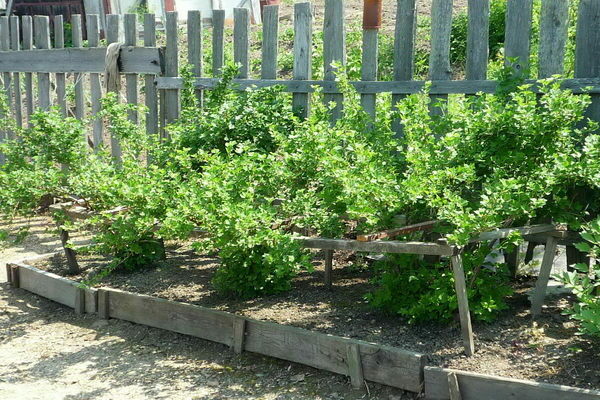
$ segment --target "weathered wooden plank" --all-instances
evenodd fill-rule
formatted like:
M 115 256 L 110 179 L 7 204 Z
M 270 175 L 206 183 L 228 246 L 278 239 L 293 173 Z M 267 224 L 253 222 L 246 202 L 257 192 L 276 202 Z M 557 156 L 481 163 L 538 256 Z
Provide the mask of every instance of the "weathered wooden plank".
M 416 18 L 417 16 L 415 0 L 397 0 L 397 11 L 395 28 L 394 51 L 394 80 L 399 81 L 409 81 L 413 79 L 415 39 L 417 24 Z M 398 137 L 402 136 L 402 129 L 401 122 L 397 119 L 392 120 L 392 128 Z M 405 97 L 403 94 L 392 94 L 392 105 L 394 106 Z
M 34 17 L 34 35 L 36 47 L 40 49 L 50 49 L 49 19 L 48 16 L 38 16 L 40 15 Z M 41 109 L 45 110 L 49 108 L 51 104 L 50 97 L 50 77 L 49 73 L 37 73 L 38 83 L 38 105 Z M 16 54 L 19 55 L 20 52 Z
M 557 242 L 557 238 L 552 236 L 548 236 L 545 246 L 544 254 L 540 268 L 540 272 L 536 282 L 535 290 L 533 294 L 531 310 L 532 317 L 538 317 L 541 313 L 544 301 L 547 287 L 556 254 Z
M 575 74 L 576 78 L 600 77 L 600 24 L 597 23 L 600 19 L 600 1 L 592 0 L 580 0 L 579 4 L 578 15 L 576 39 Z M 600 121 L 600 100 L 599 96 L 591 96 L 592 102 L 586 113 L 589 118 L 595 121 Z
M 295 81 L 310 80 L 312 76 L 312 41 L 313 17 L 312 6 L 309 1 L 304 3 L 296 3 L 294 6 L 294 51 L 293 77 Z M 310 102 L 309 87 L 305 85 L 305 91 L 297 92 L 293 94 L 292 103 L 294 111 L 305 118 L 310 114 Z
M 331 239 L 304 237 L 295 237 L 294 240 L 298 240 L 305 248 L 310 248 L 330 250 L 342 250 L 366 252 L 389 253 L 419 254 L 428 255 L 450 256 L 455 253 L 455 248 L 451 246 L 442 244 L 422 242 L 392 241 L 383 241 L 361 242 L 356 240 L 344 239 Z
M 120 41 L 121 33 L 121 15 L 117 14 L 110 14 L 106 16 L 107 31 L 106 34 L 106 40 L 108 45 L 115 43 Z M 113 132 L 111 132 L 110 137 L 111 155 L 115 163 L 120 164 L 122 159 L 122 152 L 119 140 Z M 106 92 L 117 89 L 106 87 Z M 116 87 L 120 87 L 120 76 L 117 78 L 119 83 Z M 109 86 L 106 82 L 106 74 L 105 77 L 105 86 Z M 119 93 L 117 93 L 117 102 L 119 99 Z
M 375 345 L 360 341 L 313 332 L 288 326 L 252 320 L 246 320 L 246 339 L 245 350 L 311 366 L 340 374 L 348 374 L 348 345 L 358 344 L 365 379 L 415 392 L 420 391 L 422 382 L 421 373 L 424 360 L 422 355 L 390 347 Z
M 85 302 L 84 300 L 85 306 L 85 312 L 89 314 L 92 314 L 97 313 L 98 294 L 98 290 L 93 288 L 85 288 L 84 290 Z
M 212 19 L 213 34 L 212 39 L 212 74 L 214 78 L 221 75 L 223 64 L 224 66 L 224 39 L 225 17 L 225 10 L 213 10 Z
M 492 231 L 482 233 L 475 237 L 470 242 L 487 241 L 506 238 L 507 237 L 514 232 L 518 232 L 522 235 L 529 235 L 538 233 L 542 233 L 551 232 L 559 230 L 557 225 L 551 224 L 540 224 L 524 227 L 516 227 L 499 229 Z
M 16 265 L 11 265 L 11 271 L 10 269 L 11 279 L 10 277 L 11 284 L 13 288 L 19 288 L 21 287 L 20 280 L 20 270 L 18 266 Z
M 344 0 L 325 0 L 323 38 L 324 80 L 333 82 L 336 78 L 337 69 L 334 64 L 346 65 L 345 26 L 344 27 L 345 12 Z M 333 122 L 341 117 L 343 109 L 343 95 L 339 94 L 325 94 L 324 101 L 328 105 L 332 102 L 337 103 L 331 111 L 331 118 Z
M 5 16 L 0 16 L 0 49 L 4 51 L 10 50 L 10 26 L 9 17 Z M 12 111 L 12 106 L 13 100 L 12 93 L 12 78 L 11 73 L 7 72 L 2 74 L 3 86 L 7 108 L 8 118 L 14 117 L 14 115 L 11 115 Z M 7 131 L 0 133 L 0 135 L 5 135 L 5 138 L 9 139 L 13 137 L 14 133 L 15 132 Z
M 474 342 L 468 298 L 464 271 L 462 263 L 462 257 L 459 255 L 453 255 L 451 261 L 453 272 L 455 289 L 457 297 L 463 343 L 466 355 L 469 356 L 473 355 L 474 351 Z
M 390 238 L 397 236 L 420 231 L 425 231 L 433 229 L 441 221 L 435 220 L 430 221 L 426 221 L 421 223 L 413 224 L 405 226 L 399 228 L 395 228 L 372 234 L 358 235 L 357 238 L 358 241 L 365 242 Z
M 14 117 L 16 121 L 18 128 L 22 126 L 23 119 L 22 110 L 22 95 L 20 73 L 13 73 L 13 80 L 14 106 Z M 10 31 L 11 51 L 20 51 L 20 31 L 19 16 L 10 16 Z
M 124 21 L 125 45 L 133 47 L 137 45 L 138 32 L 137 27 L 137 14 L 125 14 Z M 125 74 L 126 90 L 126 97 L 128 104 L 137 105 L 138 101 L 138 75 L 129 73 Z M 137 125 L 138 119 L 137 110 L 128 110 L 128 119 Z
M 254 87 L 260 88 L 274 86 L 281 86 L 285 91 L 297 94 L 314 91 L 313 86 L 320 86 L 324 93 L 340 93 L 336 82 L 328 81 L 306 80 L 295 79 L 291 80 L 273 80 L 233 79 L 235 89 L 244 90 Z M 355 81 L 350 83 L 359 94 L 389 93 L 406 95 L 422 92 L 427 82 L 423 81 L 385 81 L 371 82 Z M 498 82 L 489 80 L 481 81 L 474 81 L 460 80 L 458 81 L 432 81 L 428 92 L 432 94 L 467 94 L 474 95 L 478 93 L 493 93 L 497 90 Z M 578 78 L 561 80 L 561 87 L 574 93 L 600 94 L 600 78 Z M 155 82 L 158 89 L 183 89 L 182 79 L 178 78 L 158 77 Z M 200 78 L 195 80 L 195 86 L 205 90 L 209 90 L 217 86 L 219 78 Z M 539 85 L 532 79 L 525 82 L 531 85 L 530 91 L 539 93 Z
M 84 314 L 86 310 L 85 309 L 85 291 L 82 287 L 77 287 L 75 293 L 74 306 L 74 310 L 76 314 Z
M 279 5 L 270 5 L 264 7 L 263 14 L 263 33 L 261 63 L 261 79 L 277 79 L 277 66 L 278 44 Z
M 157 89 L 154 83 L 155 75 L 146 74 L 144 78 L 145 94 L 145 104 L 147 108 L 146 119 L 146 133 L 150 135 L 154 135 L 159 133 L 158 97 Z M 155 18 L 155 14 L 144 14 L 144 46 L 148 47 L 152 47 L 156 46 Z
M 246 332 L 246 322 L 245 318 L 238 317 L 233 320 L 234 327 L 233 325 L 233 349 L 236 354 L 241 354 L 244 349 L 244 345 Z
M 361 74 L 361 80 L 366 81 L 377 81 L 378 53 L 378 39 L 379 29 L 364 29 L 362 47 L 363 51 L 362 55 Z M 361 94 L 361 106 L 374 120 L 376 116 L 376 94 Z
M 542 4 L 540 24 L 540 40 L 538 58 L 538 78 L 546 78 L 558 74 L 563 74 L 564 70 L 564 57 L 568 31 L 569 7 L 569 0 L 544 0 Z
M 124 320 L 193 336 L 232 346 L 235 315 L 202 307 L 148 296 L 129 293 L 114 289 L 102 289 L 109 293 L 108 300 L 109 317 Z
M 96 116 L 100 113 L 101 109 L 102 87 L 99 73 L 89 73 L 90 89 L 91 111 L 92 116 Z M 88 45 L 91 49 L 99 46 L 99 19 L 97 14 L 88 14 L 86 22 Z M 98 151 L 103 144 L 103 122 L 101 118 L 94 118 L 92 124 L 92 140 L 94 151 Z
M 66 82 L 65 73 L 56 73 L 55 77 L 56 83 L 56 100 L 58 104 L 63 115 L 67 116 Z M 54 48 L 59 49 L 64 48 L 64 36 L 63 15 L 54 15 Z
M 328 249 L 324 251 L 324 282 L 325 286 L 329 289 L 331 289 L 332 285 L 333 260 L 334 251 L 329 249 Z
M 21 16 L 22 26 L 22 50 L 31 50 L 33 47 L 33 25 L 31 16 Z M 34 100 L 33 80 L 32 73 L 25 73 L 25 100 L 27 119 L 29 125 L 30 116 L 34 111 L 35 98 Z M 7 58 L 0 56 L 0 65 L 3 60 Z M 12 55 L 16 57 L 16 54 Z
M 74 48 L 26 51 L 24 46 L 24 51 L 7 53 L 0 52 L 0 71 L 9 72 L 38 72 L 61 73 L 83 73 L 87 72 L 98 73 L 104 73 L 106 48 Z M 119 62 L 121 73 L 161 74 L 160 59 L 160 50 L 156 48 L 135 48 L 123 46 L 120 52 Z
M 177 77 L 179 72 L 178 49 L 178 26 L 177 24 L 178 12 L 168 12 L 166 22 L 166 39 L 167 37 L 165 56 L 165 76 Z M 176 121 L 179 117 L 180 109 L 179 94 L 179 90 L 166 90 L 164 94 L 165 108 L 165 123 L 169 124 Z
M 99 288 L 97 295 L 98 300 L 97 307 L 98 317 L 101 319 L 108 319 L 111 317 L 109 307 L 110 289 L 104 288 Z
M 596 391 L 558 385 L 499 377 L 469 372 L 427 366 L 424 370 L 425 386 L 425 398 L 433 400 L 450 400 L 447 374 L 454 373 L 458 380 L 463 400 L 481 400 L 483 393 L 486 400 L 526 399 L 531 400 L 596 400 L 600 398 L 600 391 Z
M 78 287 L 77 283 L 52 273 L 47 272 L 24 264 L 17 265 L 19 271 L 20 281 L 20 287 L 26 290 L 75 309 Z
M 507 7 L 505 27 L 505 64 L 512 67 L 515 74 L 522 74 L 529 69 L 530 45 L 530 40 L 532 25 L 532 18 L 533 0 L 507 0 Z
M 453 0 L 433 0 L 432 4 L 431 23 L 431 48 L 429 60 L 429 80 L 450 80 L 452 72 L 450 66 L 450 37 L 452 22 L 452 16 Z M 432 96 L 432 104 L 431 111 L 433 115 L 438 115 L 442 113 L 440 106 L 448 100 L 446 95 Z M 437 107 L 436 103 L 442 103 Z
M 466 66 L 466 79 L 471 80 L 485 80 L 487 77 L 487 69 L 489 54 L 489 27 L 490 5 L 489 0 L 468 0 L 468 26 L 467 43 Z
M 74 73 L 75 111 L 75 118 L 82 120 L 85 116 L 85 109 L 84 86 L 85 75 L 78 73 Z M 81 15 L 77 14 L 71 15 L 72 35 L 73 48 L 83 48 L 83 36 Z
M 462 396 L 460 390 L 459 383 L 458 385 L 458 380 L 455 373 L 452 372 L 448 374 L 448 381 L 450 400 L 462 400 Z
M 351 383 L 354 388 L 357 389 L 363 388 L 365 383 L 364 380 L 363 368 L 362 363 L 359 345 L 357 343 L 353 343 L 348 345 L 347 350 L 347 354 L 348 374 L 351 379 Z
M 188 63 L 192 66 L 192 70 L 195 77 L 202 77 L 202 55 L 202 16 L 200 11 L 194 10 L 188 11 L 187 24 L 188 52 Z M 196 98 L 199 105 L 202 105 L 202 90 L 198 89 L 196 91 Z
M 11 264 L 6 264 L 5 267 L 7 281 L 10 286 L 12 286 L 12 268 Z
M 233 41 L 234 47 L 234 62 L 238 65 L 239 69 L 237 77 L 241 79 L 249 78 L 249 26 L 250 22 L 249 17 L 249 10 L 245 8 L 234 8 L 234 15 Z

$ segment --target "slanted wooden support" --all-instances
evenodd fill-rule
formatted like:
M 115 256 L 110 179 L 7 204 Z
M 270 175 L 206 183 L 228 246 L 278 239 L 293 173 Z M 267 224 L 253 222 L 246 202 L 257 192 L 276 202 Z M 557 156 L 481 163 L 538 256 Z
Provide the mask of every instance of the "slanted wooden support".
M 64 117 L 68 115 L 67 111 L 66 90 L 66 78 L 64 73 L 56 73 L 55 77 L 56 81 L 56 100 L 60 108 L 61 112 Z M 54 48 L 59 49 L 64 48 L 64 36 L 63 15 L 54 15 Z
M 312 76 L 311 62 L 312 56 L 312 36 L 313 22 L 312 5 L 308 2 L 303 3 L 294 3 L 294 49 L 293 80 L 310 80 Z M 301 93 L 293 93 L 292 106 L 295 112 L 305 118 L 309 115 L 310 109 L 310 96 L 308 90 Z
M 279 5 L 269 5 L 264 7 L 263 14 L 263 31 L 261 69 L 261 79 L 277 79 L 277 68 L 279 16 Z
M 16 72 L 13 75 L 14 106 L 14 116 L 17 126 L 21 128 L 23 119 L 22 110 L 22 94 L 20 73 Z M 11 50 L 16 51 L 20 51 L 20 35 L 19 16 L 10 16 L 10 34 Z
M 75 250 L 69 247 L 69 235 L 68 231 L 63 228 L 58 226 L 60 238 L 62 244 L 69 269 L 69 274 L 76 274 L 80 272 L 80 268 L 77 259 Z
M 452 76 L 452 72 L 450 66 L 450 37 L 452 22 L 452 16 L 453 0 L 433 0 L 432 4 L 431 21 L 431 49 L 429 61 L 429 79 L 434 80 L 450 80 Z M 447 100 L 447 96 L 443 95 L 432 96 L 432 104 L 431 111 L 433 115 L 438 115 L 442 113 L 442 108 L 435 106 L 437 102 L 445 103 Z
M 48 16 L 40 16 L 38 15 L 34 17 L 34 34 L 36 47 L 40 49 L 50 49 L 49 19 Z M 51 104 L 50 99 L 50 74 L 41 72 L 37 74 L 38 82 L 38 106 L 43 110 L 49 109 Z
M 335 81 L 337 70 L 333 65 L 335 63 L 346 65 L 346 55 L 345 32 L 344 21 L 345 23 L 345 7 L 344 0 L 326 0 L 325 3 L 323 37 L 324 35 L 323 44 L 324 76 L 325 81 Z M 326 94 L 323 99 L 327 105 L 332 102 L 337 103 L 331 112 L 331 118 L 333 122 L 341 117 L 343 108 L 343 94 Z
M 413 79 L 414 61 L 415 42 L 417 23 L 417 17 L 416 0 L 397 0 L 397 9 L 395 30 L 394 51 L 394 79 L 397 81 L 409 81 Z M 400 120 L 395 118 L 392 124 L 392 128 L 398 137 L 402 136 L 402 128 Z M 406 96 L 403 94 L 392 94 L 392 105 L 394 106 Z
M 233 33 L 234 55 L 234 61 L 239 68 L 237 76 L 240 79 L 245 79 L 249 77 L 249 27 L 250 23 L 249 12 L 248 8 L 234 8 L 234 24 Z
M 365 382 L 364 378 L 362 361 L 360 352 L 359 345 L 354 343 L 348 345 L 347 350 L 347 354 L 348 374 L 350 377 L 352 386 L 356 389 L 364 388 Z
M 92 116 L 97 116 L 101 110 L 102 87 L 99 73 L 89 73 L 90 88 L 91 110 Z M 91 49 L 99 46 L 99 19 L 97 14 L 88 14 L 86 22 L 88 45 Z M 99 150 L 103 144 L 103 122 L 101 118 L 97 117 L 92 121 L 92 132 L 91 143 L 95 152 Z
M 242 317 L 237 317 L 233 319 L 233 349 L 235 354 L 240 354 L 243 352 L 245 339 L 246 329 L 246 319 Z
M 75 96 L 75 118 L 82 120 L 85 116 L 85 102 L 83 82 L 85 79 L 85 74 L 78 73 L 74 75 L 75 84 L 74 82 Z M 72 42 L 74 48 L 83 48 L 83 42 L 82 19 L 80 14 L 75 14 L 71 16 L 72 32 Z
M 556 253 L 557 243 L 557 238 L 552 236 L 548 236 L 545 247 L 545 250 L 540 270 L 532 300 L 531 313 L 534 318 L 541 314 L 542 306 L 544 302 L 547 287 Z
M 329 289 L 331 289 L 332 285 L 332 277 L 333 263 L 333 259 L 334 251 L 330 249 L 326 250 L 324 250 L 324 281 L 325 286 Z
M 464 347 L 466 355 L 471 356 L 474 352 L 474 343 L 471 319 L 469 308 L 468 298 L 462 259 L 461 255 L 454 255 L 451 259 L 456 293 L 457 297 L 459 314 Z

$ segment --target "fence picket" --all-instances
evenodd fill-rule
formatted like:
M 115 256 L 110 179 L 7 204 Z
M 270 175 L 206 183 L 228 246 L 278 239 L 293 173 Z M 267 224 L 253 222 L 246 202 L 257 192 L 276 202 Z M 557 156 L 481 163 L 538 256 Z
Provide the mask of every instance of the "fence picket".
M 178 45 L 177 41 L 178 37 L 178 26 L 177 24 L 178 12 L 168 12 L 166 20 L 166 38 L 167 42 L 165 54 L 165 76 L 170 77 L 168 76 L 174 77 L 178 76 Z M 179 118 L 179 90 L 166 90 L 164 94 L 165 110 L 165 124 L 171 124 Z
M 265 6 L 263 13 L 263 31 L 262 46 L 261 79 L 277 79 L 277 73 L 278 38 L 279 8 L 278 5 Z
M 32 73 L 25 73 L 25 101 L 28 125 L 29 125 L 30 116 L 34 111 L 34 105 L 35 103 L 33 87 L 33 78 Z M 22 44 L 23 50 L 31 50 L 33 46 L 33 29 L 32 20 L 31 16 L 23 16 L 21 22 L 22 20 Z
M 193 76 L 197 77 L 201 77 L 203 72 L 202 47 L 202 15 L 200 11 L 194 10 L 188 11 L 187 25 L 188 33 L 187 31 L 188 43 L 188 62 L 193 68 Z M 202 91 L 198 88 L 195 92 L 197 101 L 199 105 L 202 105 Z
M 10 34 L 10 28 L 9 17 L 3 15 L 0 19 L 0 51 L 10 51 L 10 43 L 11 39 Z M 12 77 L 10 72 L 3 72 L 3 81 L 6 103 L 7 101 L 7 110 L 10 114 L 12 110 Z M 10 137 L 13 133 L 7 132 L 7 136 Z
M 224 66 L 224 38 L 225 16 L 225 10 L 213 10 L 212 23 L 213 27 L 212 46 L 212 74 L 214 78 L 221 75 L 223 64 Z
M 538 60 L 538 78 L 546 78 L 558 74 L 563 74 L 564 70 L 564 63 L 565 49 L 568 31 L 569 5 L 569 0 L 545 0 L 542 4 L 540 27 L 540 40 Z
M 22 95 L 21 86 L 20 73 L 17 72 L 13 73 L 13 77 L 14 103 L 14 114 L 16 121 L 17 126 L 21 128 L 23 119 L 22 112 Z M 11 50 L 16 51 L 20 51 L 20 34 L 19 17 L 15 16 L 10 16 L 10 30 L 11 46 Z
M 293 45 L 294 51 L 293 80 L 310 80 L 312 77 L 311 61 L 312 57 L 312 33 L 313 21 L 312 6 L 310 2 L 294 4 L 294 28 L 295 32 Z M 310 96 L 308 92 L 306 93 L 293 93 L 292 104 L 294 110 L 305 118 L 309 115 L 310 109 Z
M 49 16 L 42 16 L 36 15 L 34 18 L 34 34 L 36 47 L 39 49 L 50 49 Z M 50 73 L 37 73 L 38 85 L 38 106 L 43 110 L 49 109 L 51 103 L 50 96 Z
M 580 0 L 577 25 L 575 67 L 575 77 L 579 78 L 600 77 L 600 27 L 597 22 L 600 20 L 600 2 L 596 0 Z M 592 102 L 588 108 L 587 112 L 587 116 L 596 121 L 600 121 L 600 97 L 597 95 L 591 95 Z
M 468 26 L 467 43 L 466 66 L 466 80 L 485 80 L 487 77 L 487 69 L 489 54 L 489 28 L 490 6 L 489 0 L 468 0 Z
M 378 55 L 378 29 L 363 29 L 363 48 L 361 71 L 361 80 L 366 81 L 377 81 Z M 361 94 L 361 104 L 364 110 L 375 119 L 376 115 L 376 94 Z
M 110 44 L 119 42 L 120 36 L 120 26 L 121 16 L 117 14 L 108 14 L 106 21 L 107 27 L 106 36 L 107 44 L 111 45 Z M 111 149 L 111 154 L 116 163 L 120 163 L 122 158 L 122 153 L 120 143 L 118 139 L 115 135 L 111 133 L 110 137 Z M 117 93 L 117 98 L 119 97 L 119 93 Z M 110 89 L 106 88 L 107 92 Z
M 415 39 L 417 23 L 416 0 L 398 0 L 397 2 L 394 49 L 394 79 L 397 81 L 408 81 L 413 79 Z M 392 128 L 398 137 L 402 135 L 402 129 L 401 122 L 396 119 L 392 122 Z M 392 97 L 392 104 L 395 105 L 406 96 L 395 94 Z
M 234 8 L 234 27 L 233 32 L 234 54 L 234 62 L 239 65 L 239 69 L 237 77 L 241 79 L 245 79 L 249 77 L 249 25 L 250 21 L 249 16 L 249 10 L 245 8 Z
M 330 81 L 335 81 L 337 69 L 332 64 L 337 63 L 342 65 L 346 65 L 345 35 L 344 16 L 345 18 L 344 0 L 326 0 L 325 5 L 323 35 L 324 46 L 323 50 L 324 66 L 324 79 Z M 326 104 L 333 102 L 337 103 L 332 110 L 331 115 L 332 121 L 340 119 L 343 108 L 343 94 L 326 94 L 324 100 Z
M 57 102 L 63 115 L 67 116 L 66 88 L 65 73 L 55 73 L 56 87 L 56 92 Z M 60 49 L 64 48 L 64 36 L 63 15 L 55 15 L 54 18 L 54 48 Z
M 89 73 L 90 86 L 91 106 L 91 112 L 92 116 L 97 116 L 101 109 L 102 86 L 101 85 L 100 74 L 96 73 Z M 87 31 L 88 47 L 93 48 L 99 46 L 99 18 L 97 14 L 88 14 L 86 23 Z M 94 118 L 92 125 L 92 142 L 94 151 L 98 151 L 103 143 L 103 123 L 101 118 Z
M 124 44 L 128 46 L 136 46 L 138 34 L 137 25 L 137 14 L 125 14 L 124 19 L 124 32 L 125 40 Z M 126 97 L 128 104 L 137 105 L 138 101 L 138 74 L 125 74 L 126 92 Z M 138 118 L 137 110 L 128 110 L 128 116 L 129 120 L 137 124 Z
M 158 134 L 159 130 L 158 113 L 158 103 L 157 90 L 154 83 L 155 75 L 147 75 L 144 76 L 145 82 L 145 104 L 147 108 L 146 123 L 146 132 L 151 135 Z M 147 47 L 152 47 L 156 46 L 155 19 L 155 14 L 145 14 L 144 19 L 144 45 Z
M 529 68 L 530 44 L 530 40 L 532 25 L 532 18 L 533 0 L 507 0 L 507 5 L 505 35 L 505 65 L 513 67 L 515 75 L 526 73 Z M 510 61 L 515 58 L 515 62 Z
M 433 0 L 432 4 L 431 21 L 431 49 L 429 61 L 429 79 L 434 80 L 450 80 L 452 72 L 450 65 L 450 37 L 452 22 L 452 12 L 453 0 Z M 442 108 L 434 106 L 436 102 L 447 102 L 447 95 L 436 95 L 432 97 L 432 114 L 436 115 L 442 112 Z
M 83 82 L 85 78 L 85 74 L 76 73 L 74 76 L 75 104 L 75 118 L 82 120 L 85 116 L 85 103 Z M 82 26 L 82 22 L 81 15 L 77 14 L 71 15 L 72 35 L 72 39 L 73 47 L 78 48 L 83 47 Z

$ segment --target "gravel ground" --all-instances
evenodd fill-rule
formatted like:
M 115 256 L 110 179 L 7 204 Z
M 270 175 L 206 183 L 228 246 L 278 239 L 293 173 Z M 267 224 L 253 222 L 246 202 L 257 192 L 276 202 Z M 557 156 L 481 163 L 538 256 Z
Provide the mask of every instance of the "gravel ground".
M 411 399 L 413 395 L 381 385 L 369 384 L 370 397 L 365 391 L 351 389 L 347 378 L 291 363 L 247 353 L 237 357 L 227 347 L 198 339 L 117 320 L 101 321 L 90 315 L 76 316 L 72 310 L 19 289 L 12 289 L 7 286 L 4 263 L 58 250 L 59 243 L 51 231 L 48 219 L 41 217 L 15 224 L 0 223 L 0 230 L 16 233 L 21 227 L 30 226 L 29 233 L 20 244 L 10 243 L 0 248 L 0 399 L 48 400 L 59 399 L 289 399 L 363 399 L 367 398 L 388 400 Z

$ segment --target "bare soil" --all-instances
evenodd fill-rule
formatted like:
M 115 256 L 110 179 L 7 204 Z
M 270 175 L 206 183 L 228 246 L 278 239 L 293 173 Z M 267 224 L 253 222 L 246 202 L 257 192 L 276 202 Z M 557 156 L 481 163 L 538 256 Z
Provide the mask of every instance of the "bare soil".
M 397 400 L 414 398 L 414 395 L 381 385 L 369 384 L 369 395 L 365 391 L 352 389 L 346 377 L 283 361 L 247 353 L 237 356 L 227 347 L 195 338 L 117 320 L 99 321 L 93 315 L 76 316 L 71 309 L 19 289 L 11 289 L 6 282 L 4 263 L 59 250 L 60 244 L 48 218 L 40 217 L 28 221 L 0 222 L 0 230 L 11 232 L 10 242 L 0 242 L 0 359 L 0 399 L 54 400 L 63 399 L 127 399 L 131 400 L 154 399 L 259 399 L 263 400 L 306 399 L 367 399 Z M 23 228 L 28 228 L 29 234 L 15 244 L 16 234 Z M 78 243 L 86 238 L 74 237 Z
M 527 291 L 535 284 L 532 277 L 524 277 L 514 284 L 515 293 L 509 300 L 510 310 L 503 312 L 495 323 L 474 323 L 477 353 L 469 359 L 463 355 L 458 321 L 449 325 L 429 324 L 409 325 L 400 317 L 379 312 L 371 308 L 364 299 L 364 295 L 373 289 L 370 279 L 371 274 L 353 254 L 339 252 L 334 264 L 334 288 L 330 291 L 323 286 L 323 262 L 318 252 L 314 257 L 315 272 L 302 274 L 294 280 L 294 288 L 290 292 L 249 300 L 240 300 L 226 297 L 216 293 L 210 281 L 220 261 L 213 257 L 197 254 L 187 245 L 171 244 L 168 249 L 168 259 L 157 266 L 133 273 L 114 273 L 100 281 L 99 285 L 210 307 L 243 315 L 251 318 L 299 327 L 316 331 L 379 343 L 428 354 L 429 364 L 509 377 L 582 387 L 600 389 L 600 360 L 598 350 L 600 341 L 575 335 L 577 330 L 574 323 L 560 313 L 572 302 L 568 295 L 556 296 L 548 300 L 542 317 L 534 324 L 530 318 Z M 71 279 L 81 280 L 107 263 L 103 257 L 81 256 L 84 273 Z M 37 267 L 64 275 L 66 270 L 64 257 L 60 255 L 46 261 L 36 263 Z

